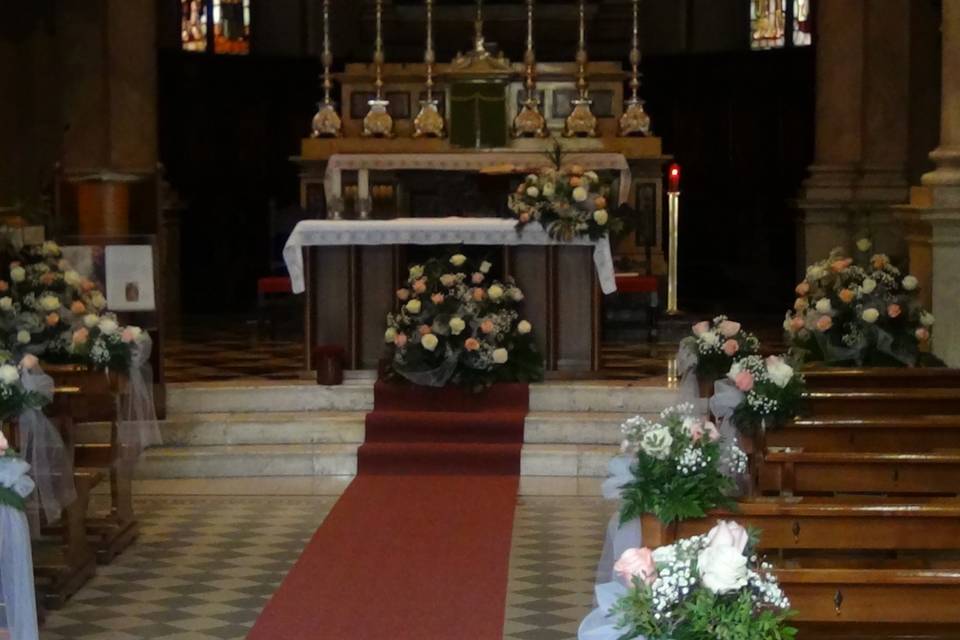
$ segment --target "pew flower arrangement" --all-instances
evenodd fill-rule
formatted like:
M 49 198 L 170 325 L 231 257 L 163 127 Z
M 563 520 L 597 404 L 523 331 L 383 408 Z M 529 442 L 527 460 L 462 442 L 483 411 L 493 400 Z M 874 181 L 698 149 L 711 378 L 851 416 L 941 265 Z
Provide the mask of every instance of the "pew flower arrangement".
M 789 601 L 772 572 L 772 565 L 759 561 L 756 551 L 757 536 L 736 523 L 720 521 L 708 534 L 678 540 L 673 544 L 655 549 L 627 549 L 616 562 L 614 571 L 627 589 L 611 608 L 610 615 L 616 618 L 621 640 L 639 638 L 650 640 L 698 640 L 709 639 L 791 640 L 798 632 L 786 622 L 793 615 Z
M 531 322 L 522 318 L 519 307 L 524 295 L 510 277 L 501 281 L 490 278 L 492 265 L 486 260 L 477 265 L 462 254 L 455 254 L 445 259 L 430 259 L 426 263 L 410 267 L 406 286 L 396 292 L 400 310 L 387 315 L 387 327 L 384 338 L 389 347 L 392 372 L 416 384 L 439 387 L 450 382 L 480 391 L 496 382 L 524 382 L 541 380 L 543 376 L 543 361 L 536 348 Z
M 624 438 L 621 450 L 637 457 L 631 469 L 633 479 L 622 487 L 620 518 L 621 524 L 650 512 L 664 523 L 706 516 L 707 511 L 719 507 L 734 508 L 731 496 L 737 488 L 732 476 L 744 473 L 747 467 L 747 456 L 735 443 L 723 441 L 717 426 L 697 415 L 693 404 L 685 403 L 664 409 L 656 423 L 638 416 L 628 419 L 621 427 Z
M 779 427 L 798 414 L 805 387 L 804 377 L 782 356 L 770 356 L 764 359 L 760 356 L 754 355 L 735 361 L 728 372 L 727 377 L 743 395 L 743 399 L 733 412 L 733 420 L 739 430 L 750 435 L 762 429 L 769 429 Z
M 21 372 L 15 364 L 8 361 L 0 364 L 0 420 L 6 421 L 22 414 L 25 410 L 33 408 L 40 409 L 50 402 L 45 396 L 39 393 L 25 389 L 21 379 Z M 31 355 L 26 358 L 33 358 Z
M 736 359 L 758 354 L 760 345 L 759 340 L 752 334 L 745 331 L 740 323 L 730 320 L 726 315 L 719 315 L 712 319 L 699 322 L 692 327 L 692 334 L 681 341 L 681 356 L 686 356 L 695 367 L 697 378 L 702 381 L 713 381 L 723 377 Z
M 935 318 L 918 301 L 919 280 L 911 274 L 905 274 L 884 254 L 871 254 L 872 246 L 868 239 L 862 238 L 857 243 L 856 257 L 849 257 L 839 248 L 832 251 L 830 257 L 808 266 L 804 280 L 796 286 L 796 298 L 793 310 L 786 313 L 784 328 L 793 351 L 802 361 L 873 366 L 915 366 L 921 359 L 921 348 L 929 342 Z

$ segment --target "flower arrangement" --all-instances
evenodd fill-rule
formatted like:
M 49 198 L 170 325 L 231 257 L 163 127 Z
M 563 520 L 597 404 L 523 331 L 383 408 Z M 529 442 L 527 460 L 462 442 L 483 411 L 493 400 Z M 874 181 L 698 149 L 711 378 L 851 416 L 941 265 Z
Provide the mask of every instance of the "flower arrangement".
M 794 309 L 786 314 L 784 328 L 794 353 L 801 362 L 821 361 L 830 364 L 851 364 L 873 366 L 915 366 L 921 359 L 921 350 L 930 340 L 934 316 L 922 308 L 918 298 L 919 281 L 915 276 L 902 273 L 885 254 L 871 254 L 872 245 L 868 238 L 858 240 L 856 258 L 845 256 L 841 249 L 835 249 L 827 258 L 808 267 L 804 280 L 797 285 Z
M 410 267 L 407 285 L 396 292 L 400 309 L 387 315 L 387 327 L 384 338 L 391 350 L 391 368 L 393 372 L 417 384 L 443 386 L 450 382 L 480 390 L 496 382 L 523 382 L 543 380 L 543 361 L 536 347 L 531 323 L 520 316 L 520 307 L 524 294 L 509 277 L 501 281 L 490 279 L 491 263 L 484 261 L 475 266 L 465 255 L 457 253 L 446 259 L 430 259 L 424 264 Z
M 21 380 L 21 373 L 17 366 L 9 362 L 0 363 L 0 419 L 5 421 L 20 415 L 27 409 L 34 408 L 40 409 L 50 402 L 43 394 L 26 390 Z M 35 364 L 36 357 L 27 355 L 20 367 L 29 368 Z
M 734 409 L 733 418 L 734 422 L 741 431 L 748 433 L 781 426 L 788 420 L 797 415 L 805 388 L 804 377 L 791 366 L 783 356 L 772 356 L 765 358 L 753 355 L 735 361 L 728 372 L 727 377 L 743 395 L 743 401 Z
M 692 326 L 692 335 L 681 340 L 681 349 L 696 356 L 696 375 L 702 381 L 713 381 L 723 377 L 736 359 L 757 354 L 759 350 L 759 340 L 753 335 L 743 330 L 740 323 L 730 320 L 724 315 L 720 315 L 709 321 L 702 321 Z
M 751 640 L 790 640 L 798 632 L 786 622 L 793 615 L 789 601 L 772 572 L 772 566 L 759 560 L 755 552 L 757 537 L 735 522 L 719 521 L 708 534 L 678 540 L 673 544 L 652 550 L 647 548 L 626 550 L 615 564 L 614 571 L 628 590 L 612 607 L 611 614 L 617 618 L 617 628 L 623 630 L 622 639 L 643 638 L 647 640 L 701 640 L 721 638 Z
M 9 444 L 4 434 L 0 431 L 0 505 L 8 506 L 22 512 L 26 510 L 25 498 L 34 490 L 34 482 L 27 474 L 30 467 Z
M 623 229 L 623 220 L 609 213 L 607 199 L 610 186 L 603 182 L 595 172 L 585 170 L 578 165 L 563 167 L 557 166 L 529 174 L 509 198 L 508 206 L 517 218 L 516 228 L 519 234 L 529 223 L 538 222 L 551 238 L 568 242 L 578 237 L 588 237 L 595 240 L 605 237 L 611 232 L 617 234 Z
M 637 456 L 632 468 L 633 480 L 622 488 L 621 523 L 648 513 L 654 514 L 664 524 L 683 519 L 704 517 L 708 510 L 720 507 L 731 508 L 735 505 L 731 497 L 736 488 L 732 475 L 744 473 L 747 467 L 747 456 L 735 443 L 722 442 L 719 431 L 713 423 L 697 416 L 693 404 L 686 403 L 664 409 L 657 423 L 638 416 L 629 419 L 621 427 L 624 439 L 621 449 Z

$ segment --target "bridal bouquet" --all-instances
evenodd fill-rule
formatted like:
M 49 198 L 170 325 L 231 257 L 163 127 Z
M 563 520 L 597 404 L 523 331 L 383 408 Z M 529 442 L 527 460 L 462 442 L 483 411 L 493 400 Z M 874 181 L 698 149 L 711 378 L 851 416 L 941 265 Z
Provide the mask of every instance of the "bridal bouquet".
M 609 615 L 616 618 L 620 639 L 677 640 L 737 639 L 742 640 L 790 640 L 798 632 L 786 622 L 792 614 L 789 600 L 780 587 L 769 564 L 759 561 L 755 551 L 756 538 L 737 523 L 720 521 L 708 534 L 682 539 L 673 544 L 655 549 L 627 549 L 613 567 L 627 591 L 612 605 Z
M 747 456 L 735 443 L 721 441 L 720 433 L 714 424 L 697 415 L 693 404 L 686 403 L 664 409 L 656 423 L 638 416 L 629 419 L 621 427 L 624 437 L 621 449 L 637 456 L 631 471 L 634 478 L 622 488 L 621 524 L 650 512 L 665 524 L 676 520 L 704 517 L 708 510 L 720 507 L 732 508 L 735 504 L 731 497 L 737 487 L 732 476 L 744 473 L 747 467 Z
M 710 321 L 702 321 L 692 326 L 692 335 L 681 340 L 681 352 L 685 351 L 691 361 L 695 358 L 695 368 L 698 379 L 705 381 L 712 381 L 723 377 L 736 359 L 757 354 L 759 350 L 759 340 L 753 335 L 743 330 L 740 323 L 730 320 L 723 314 Z
M 432 259 L 423 264 L 410 267 L 407 285 L 396 292 L 400 310 L 388 314 L 385 341 L 391 348 L 391 371 L 417 384 L 439 387 L 451 382 L 480 390 L 496 382 L 524 382 L 541 380 L 543 376 L 543 361 L 536 348 L 531 323 L 521 317 L 520 309 L 523 293 L 510 278 L 499 281 L 490 279 L 491 264 L 485 261 L 475 266 L 461 253 L 444 260 Z
M 783 327 L 795 353 L 804 361 L 821 361 L 831 364 L 851 364 L 873 366 L 915 366 L 920 358 L 920 347 L 928 343 L 934 319 L 933 315 L 923 309 L 918 299 L 918 280 L 915 276 L 902 273 L 885 254 L 870 254 L 872 245 L 865 237 L 857 242 L 857 258 L 846 257 L 840 249 L 835 249 L 828 258 L 808 267 L 805 279 L 797 285 L 794 309 L 786 314 Z
M 570 241 L 578 237 L 588 237 L 593 240 L 605 237 L 611 232 L 617 234 L 624 225 L 620 218 L 609 214 L 607 196 L 610 187 L 601 181 L 597 173 L 585 170 L 576 164 L 568 167 L 546 168 L 537 173 L 528 175 L 509 198 L 508 205 L 517 220 L 516 228 L 519 234 L 530 223 L 537 222 L 555 240 Z
M 738 428 L 745 433 L 752 433 L 760 429 L 767 429 L 780 426 L 797 415 L 805 388 L 803 375 L 799 373 L 781 356 L 771 356 L 765 359 L 760 356 L 749 356 L 733 363 L 726 376 L 743 395 L 743 399 L 733 412 L 733 419 Z

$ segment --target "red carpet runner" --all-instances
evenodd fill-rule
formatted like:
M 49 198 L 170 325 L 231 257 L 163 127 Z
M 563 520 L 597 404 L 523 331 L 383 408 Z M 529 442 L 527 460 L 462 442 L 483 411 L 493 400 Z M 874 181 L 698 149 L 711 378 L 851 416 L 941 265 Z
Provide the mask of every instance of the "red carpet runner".
M 480 396 L 449 389 L 435 390 L 377 383 L 375 390 L 375 410 L 366 417 L 366 443 L 359 449 L 358 474 L 325 520 L 254 626 L 248 640 L 499 640 L 502 636 L 509 556 L 528 393 L 527 385 L 500 385 Z

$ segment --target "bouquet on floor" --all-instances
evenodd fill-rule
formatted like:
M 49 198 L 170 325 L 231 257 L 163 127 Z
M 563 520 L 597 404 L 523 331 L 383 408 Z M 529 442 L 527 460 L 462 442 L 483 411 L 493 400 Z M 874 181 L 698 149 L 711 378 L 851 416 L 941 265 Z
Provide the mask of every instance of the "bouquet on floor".
M 872 246 L 868 238 L 857 241 L 857 258 L 845 256 L 841 249 L 835 249 L 828 258 L 808 267 L 805 279 L 797 285 L 794 309 L 786 314 L 784 328 L 793 352 L 801 361 L 843 365 L 872 366 L 912 366 L 922 363 L 921 350 L 930 340 L 934 317 L 922 307 L 918 299 L 919 280 L 913 275 L 905 274 L 884 254 L 870 254 Z
M 697 378 L 702 381 L 713 381 L 723 377 L 736 359 L 757 354 L 759 350 L 759 340 L 753 335 L 743 330 L 741 323 L 730 320 L 724 315 L 720 315 L 709 321 L 702 321 L 692 326 L 692 335 L 681 340 L 680 353 L 678 357 L 680 372 L 685 375 L 689 370 L 695 370 Z
M 501 281 L 490 279 L 491 263 L 484 261 L 475 266 L 464 254 L 455 254 L 446 259 L 430 259 L 426 263 L 410 267 L 407 285 L 396 292 L 400 310 L 388 314 L 385 341 L 391 347 L 391 371 L 416 384 L 441 387 L 451 383 L 481 390 L 496 382 L 525 382 L 543 380 L 543 360 L 536 347 L 531 323 L 522 317 L 520 307 L 524 294 L 509 277 Z
M 693 404 L 686 403 L 664 409 L 656 423 L 638 416 L 629 419 L 621 427 L 624 437 L 622 451 L 637 456 L 631 470 L 633 479 L 622 487 L 620 519 L 622 524 L 647 513 L 655 515 L 660 521 L 667 524 L 679 520 L 704 517 L 711 508 L 733 508 L 735 503 L 732 497 L 736 490 L 735 476 L 747 470 L 747 456 L 735 443 L 726 441 L 714 424 L 697 415 Z
M 648 640 L 703 640 L 710 639 L 789 640 L 796 636 L 797 631 L 786 623 L 792 614 L 789 601 L 772 572 L 772 565 L 759 561 L 755 550 L 757 538 L 737 523 L 720 521 L 708 534 L 682 539 L 673 544 L 655 549 L 627 549 L 613 567 L 621 583 L 621 594 L 607 614 L 615 619 L 620 639 L 644 638 Z
M 782 356 L 770 356 L 765 359 L 760 356 L 749 356 L 734 362 L 726 376 L 742 395 L 742 399 L 733 411 L 733 420 L 738 429 L 747 434 L 752 434 L 759 430 L 780 427 L 798 414 L 805 389 L 804 377 Z

